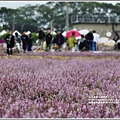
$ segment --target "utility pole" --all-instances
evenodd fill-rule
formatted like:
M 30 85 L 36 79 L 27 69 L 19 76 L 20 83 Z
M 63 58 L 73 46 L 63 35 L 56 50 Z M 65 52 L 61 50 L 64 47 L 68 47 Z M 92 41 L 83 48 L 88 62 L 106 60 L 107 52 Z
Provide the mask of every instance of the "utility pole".
M 13 14 L 12 26 L 12 31 L 16 30 L 15 29 L 15 16 Z
M 51 34 L 53 30 L 53 26 L 52 28 L 53 24 L 52 25 L 53 21 L 51 19 Z
M 51 20 L 52 18 L 51 23 L 51 32 L 55 31 L 54 30 L 54 8 L 52 8 L 52 15 Z
M 111 20 L 112 24 L 112 32 L 115 32 L 114 24 L 115 20 L 114 22 L 114 16 L 113 18 L 114 14 L 111 19 L 113 20 Z
M 66 31 L 70 30 L 69 29 L 69 4 L 70 3 L 66 2 Z

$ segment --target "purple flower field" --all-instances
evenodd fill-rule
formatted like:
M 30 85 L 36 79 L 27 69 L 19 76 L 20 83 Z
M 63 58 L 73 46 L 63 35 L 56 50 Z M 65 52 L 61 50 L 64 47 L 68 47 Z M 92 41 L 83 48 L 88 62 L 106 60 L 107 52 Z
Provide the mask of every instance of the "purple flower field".
M 90 52 L 79 52 L 81 51 L 73 52 L 69 51 L 61 52 L 45 52 L 41 51 L 43 52 L 29 52 L 25 53 L 21 52 L 20 54 L 16 53 L 13 55 L 18 56 L 43 56 L 44 57 L 49 56 L 47 57 L 55 56 L 70 57 L 87 57 L 85 56 L 90 57 L 119 57 L 120 56 L 120 52 L 112 51 L 113 52 L 109 51 L 105 51 L 107 52 L 102 51 Z M 6 56 L 7 54 L 6 53 L 2 53 L 1 56 Z
M 0 118 L 119 118 L 120 116 L 120 59 L 95 59 L 89 60 L 75 59 L 71 57 L 71 58 L 67 60 L 55 59 L 25 59 L 21 58 L 17 59 L 16 58 L 4 59 L 0 58 L 0 114 Z M 47 53 L 36 53 L 41 55 L 48 54 L 54 54 L 63 56 L 66 54 L 69 56 L 74 55 L 69 53 Z M 106 55 L 101 54 L 95 54 L 98 56 L 100 55 L 104 57 L 105 55 L 111 56 L 107 52 Z M 80 54 L 84 56 L 89 53 L 81 53 Z M 94 53 L 90 53 L 88 55 L 94 55 Z M 119 53 L 113 55 L 119 56 Z

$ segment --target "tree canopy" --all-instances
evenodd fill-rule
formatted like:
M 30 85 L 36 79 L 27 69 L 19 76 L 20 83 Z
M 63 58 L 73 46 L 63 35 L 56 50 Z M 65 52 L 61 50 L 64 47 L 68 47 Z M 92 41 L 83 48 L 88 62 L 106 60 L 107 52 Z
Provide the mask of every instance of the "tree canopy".
M 0 10 L 0 18 L 1 26 L 0 30 L 5 29 L 5 30 L 10 29 L 16 29 L 21 32 L 24 30 L 28 30 L 32 32 L 37 32 L 37 27 L 40 26 L 44 28 L 50 27 L 51 25 L 51 20 L 53 24 L 52 24 L 54 29 L 62 28 L 62 30 L 65 30 L 66 24 L 66 2 L 48 2 L 45 4 L 32 6 L 29 4 L 23 7 L 20 7 L 16 9 L 9 9 L 11 8 L 1 7 Z M 70 19 L 72 15 L 109 15 L 111 14 L 120 15 L 120 9 L 119 11 L 120 6 L 120 2 L 115 5 L 106 3 L 92 2 L 69 2 L 69 20 L 70 28 L 72 25 Z

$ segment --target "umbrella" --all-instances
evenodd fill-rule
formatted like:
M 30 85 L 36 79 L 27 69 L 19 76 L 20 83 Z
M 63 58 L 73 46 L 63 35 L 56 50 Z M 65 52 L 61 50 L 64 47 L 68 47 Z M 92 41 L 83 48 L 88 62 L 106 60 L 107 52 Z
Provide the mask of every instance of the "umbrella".
M 108 46 L 114 46 L 115 45 L 115 41 L 114 40 L 110 40 L 106 42 L 105 45 Z
M 109 41 L 110 40 L 106 37 L 102 37 L 98 39 L 98 42 L 101 43 L 105 43 Z
M 81 39 L 81 36 L 79 36 L 74 38 L 77 40 Z
M 88 32 L 89 34 L 89 30 L 85 29 L 83 29 L 79 31 L 79 33 L 85 36 Z
M 27 31 L 26 34 L 27 35 L 31 34 L 31 32 L 29 31 Z
M 1 36 L 5 34 L 6 33 L 7 33 L 4 29 L 0 34 Z
M 21 35 L 21 33 L 16 30 L 13 32 L 14 37 L 16 32 L 17 33 L 19 34 L 17 35 Z
M 78 37 L 82 35 L 78 32 L 80 31 L 75 30 L 71 30 L 66 33 L 66 38 L 68 38 L 72 36 L 72 33 L 74 33 L 76 38 L 77 37 Z
M 56 32 L 52 31 L 51 33 L 52 35 L 56 35 Z
M 117 43 L 120 43 L 120 40 L 118 40 Z
M 115 42 L 113 40 L 109 40 L 109 38 L 105 37 L 101 37 L 98 41 L 98 46 L 99 50 L 113 50 L 114 48 Z
M 62 34 L 65 38 L 66 35 L 66 32 L 65 30 Z

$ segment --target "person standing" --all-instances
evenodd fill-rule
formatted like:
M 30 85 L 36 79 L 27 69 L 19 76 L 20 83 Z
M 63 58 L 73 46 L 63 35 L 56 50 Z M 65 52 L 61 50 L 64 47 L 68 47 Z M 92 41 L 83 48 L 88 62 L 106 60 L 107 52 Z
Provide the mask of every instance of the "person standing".
M 115 41 L 115 43 L 119 40 L 119 36 L 117 32 L 115 32 L 113 40 Z
M 79 50 L 81 51 L 84 47 L 84 35 L 81 35 L 81 38 L 79 40 L 80 44 L 79 45 Z
M 115 48 L 115 50 L 119 48 L 120 50 L 119 45 L 117 42 L 119 40 L 119 36 L 117 32 L 115 32 L 113 40 L 115 41 L 114 50 Z
M 28 51 L 32 51 L 32 47 L 33 39 L 31 34 L 29 34 L 28 37 L 28 48 L 27 49 Z
M 97 35 L 96 32 L 97 31 L 93 30 L 93 50 L 96 51 L 97 49 L 97 45 L 99 37 L 98 33 Z
M 9 33 L 10 34 L 6 36 L 6 40 L 7 48 L 7 55 L 10 55 L 11 57 L 12 53 L 12 49 L 14 46 L 15 41 L 14 40 L 14 36 L 12 35 L 12 31 L 10 29 Z
M 91 31 L 85 36 L 87 41 L 89 41 L 89 49 L 90 51 L 94 51 L 93 44 L 93 33 Z
M 62 35 L 60 30 L 58 30 L 58 33 L 55 38 L 55 42 L 58 47 L 58 50 L 61 51 L 61 46 L 63 45 L 64 41 L 64 36 Z
M 77 43 L 77 42 L 74 35 L 76 34 L 72 33 L 72 36 L 68 38 L 67 42 L 68 44 L 68 49 L 71 50 L 74 48 L 75 50 L 75 43 Z
M 25 53 L 28 46 L 28 36 L 27 36 L 25 31 L 24 31 L 21 37 L 22 43 L 23 48 L 24 52 Z
M 42 29 L 41 31 L 41 29 L 42 28 L 38 28 L 38 32 L 40 32 L 38 34 L 39 46 L 42 46 L 43 48 L 43 45 L 45 34 Z
M 51 31 L 48 29 L 48 34 L 46 36 L 46 51 L 50 51 L 52 39 Z
M 20 52 L 20 48 L 21 38 L 19 37 L 17 31 L 15 34 L 15 40 L 16 46 L 18 50 L 18 54 Z

